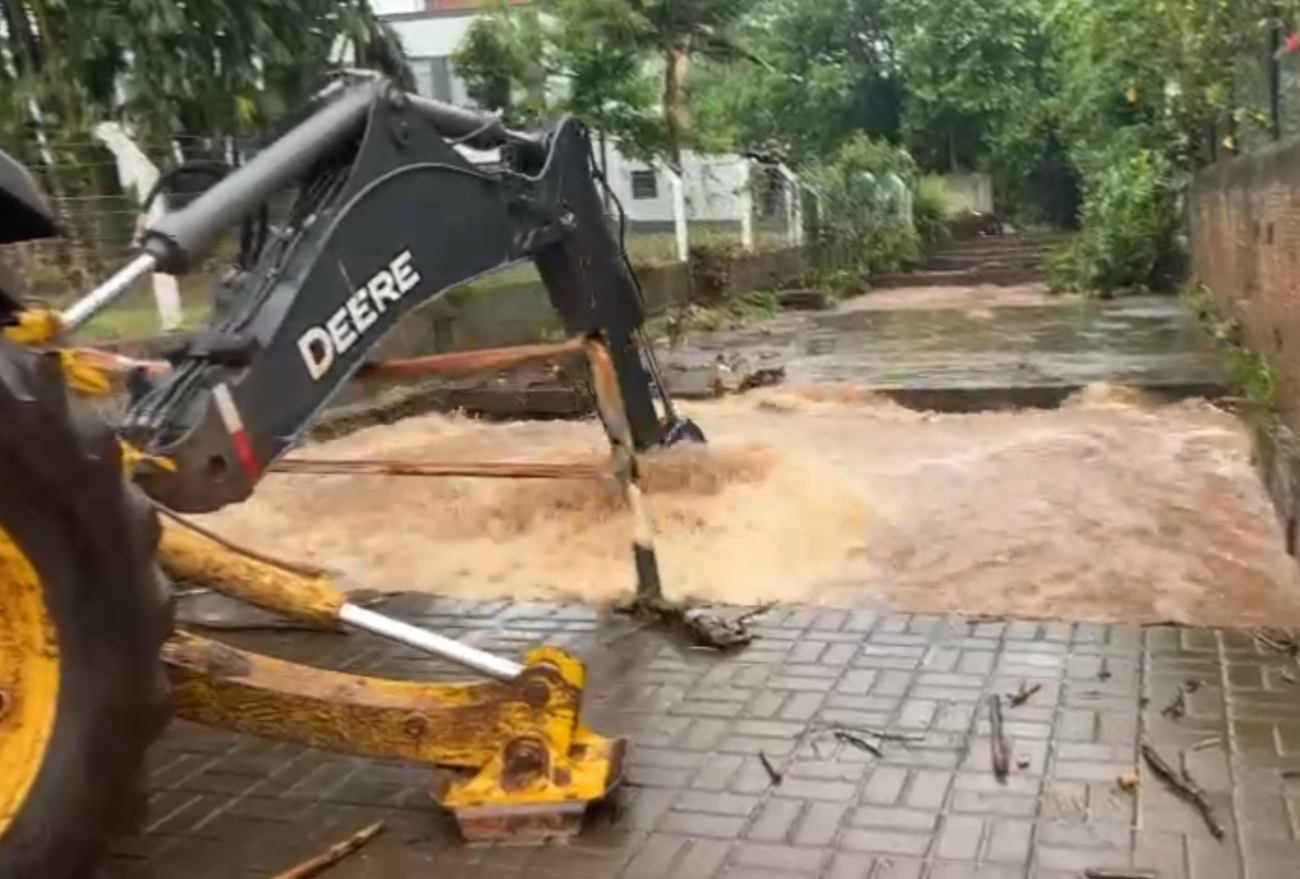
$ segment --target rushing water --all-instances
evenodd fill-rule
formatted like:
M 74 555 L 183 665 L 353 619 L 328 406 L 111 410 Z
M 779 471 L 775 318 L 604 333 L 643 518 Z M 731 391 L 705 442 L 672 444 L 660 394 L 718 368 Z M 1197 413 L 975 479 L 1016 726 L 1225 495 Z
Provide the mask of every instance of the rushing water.
M 666 588 L 675 596 L 745 604 L 778 600 L 930 612 L 1223 625 L 1300 625 L 1300 583 L 1250 459 L 1249 436 L 1234 417 L 1203 403 L 1151 407 L 1122 389 L 1094 388 L 1060 410 L 949 416 L 911 412 L 842 385 L 775 389 L 688 408 L 713 440 L 708 448 L 675 449 L 648 457 L 646 472 Z M 505 597 L 612 601 L 628 595 L 633 583 L 627 518 L 613 486 L 589 482 L 516 482 L 408 477 L 272 475 L 252 502 L 206 519 L 223 533 L 264 549 L 315 561 L 340 571 L 345 586 L 434 592 L 477 598 Z M 603 436 L 593 423 L 485 424 L 454 417 L 428 415 L 304 450 L 302 455 L 449 461 L 593 461 L 604 456 Z

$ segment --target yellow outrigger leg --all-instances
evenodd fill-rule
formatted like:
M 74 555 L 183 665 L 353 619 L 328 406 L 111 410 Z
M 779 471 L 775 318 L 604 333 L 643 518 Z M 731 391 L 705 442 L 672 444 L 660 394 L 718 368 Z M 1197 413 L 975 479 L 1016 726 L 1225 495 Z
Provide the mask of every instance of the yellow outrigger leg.
M 467 840 L 524 842 L 568 838 L 581 829 L 588 805 L 606 799 L 623 780 L 626 740 L 603 738 L 578 722 L 586 673 L 581 661 L 558 649 L 538 648 L 519 664 L 350 603 L 320 575 L 295 571 L 237 552 L 212 537 L 166 518 L 159 554 L 165 569 L 177 580 L 203 584 L 274 613 L 320 627 L 358 629 L 441 657 L 492 679 L 473 683 L 422 683 L 352 675 L 281 661 L 187 634 L 175 635 L 163 648 L 172 688 L 174 715 L 199 724 L 360 756 L 425 764 L 436 769 L 430 788 L 433 799 L 453 814 Z
M 4 837 L 35 783 L 53 735 L 56 720 L 60 683 L 60 672 L 57 634 L 47 609 L 39 573 L 13 537 L 0 524 L 0 634 L 0 770 L 0 838 Z

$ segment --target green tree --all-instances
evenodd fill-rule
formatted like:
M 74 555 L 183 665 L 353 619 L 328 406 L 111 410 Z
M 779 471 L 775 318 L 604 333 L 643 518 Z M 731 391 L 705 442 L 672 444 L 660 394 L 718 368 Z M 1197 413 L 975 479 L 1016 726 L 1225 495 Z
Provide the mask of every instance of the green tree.
M 452 60 L 471 97 L 477 103 L 526 124 L 565 114 L 576 116 L 604 136 L 617 140 L 625 154 L 648 158 L 663 151 L 662 127 L 656 114 L 654 80 L 647 74 L 644 53 L 637 46 L 607 42 L 605 35 L 606 7 L 618 0 L 544 0 L 539 4 L 521 8 L 502 4 L 472 24 L 465 41 Z
M 980 170 L 999 132 L 1009 118 L 1041 103 L 1037 74 L 1045 53 L 1042 6 L 1039 0 L 1004 0 L 995 4 L 976 0 L 927 0 L 921 4 L 904 0 L 889 0 L 888 19 L 906 89 L 904 124 L 907 145 L 923 167 L 938 171 Z
M 264 125 L 288 103 L 301 100 L 331 67 L 331 56 L 340 45 L 351 44 L 358 64 L 379 67 L 409 84 L 409 75 L 394 33 L 375 18 L 366 0 L 219 0 L 195 4 L 174 0 L 123 0 L 118 4 L 95 0 L 2 0 L 5 24 L 0 81 L 8 96 L 0 120 L 8 137 L 30 128 L 34 106 L 46 131 L 64 138 L 84 138 L 93 125 L 107 118 L 123 118 L 147 136 L 234 134 Z
M 859 134 L 896 141 L 900 130 L 903 90 L 885 14 L 885 0 L 766 0 L 736 30 L 739 38 L 767 63 L 760 68 L 705 62 L 694 97 L 702 128 L 714 148 L 746 150 L 778 142 L 797 160 L 811 160 L 831 155 L 846 140 Z
M 734 38 L 733 31 L 747 7 L 745 0 L 542 0 L 531 9 L 501 9 L 475 23 L 456 61 L 477 100 L 489 99 L 489 106 L 507 109 L 547 106 L 551 111 L 572 112 L 633 146 L 634 152 L 661 152 L 676 167 L 680 167 L 682 151 L 692 145 L 690 78 L 695 60 L 758 60 Z M 555 83 L 545 101 L 520 102 L 517 97 L 529 82 Z M 659 77 L 658 101 L 662 120 L 657 129 L 649 120 L 656 96 L 649 86 L 649 77 Z

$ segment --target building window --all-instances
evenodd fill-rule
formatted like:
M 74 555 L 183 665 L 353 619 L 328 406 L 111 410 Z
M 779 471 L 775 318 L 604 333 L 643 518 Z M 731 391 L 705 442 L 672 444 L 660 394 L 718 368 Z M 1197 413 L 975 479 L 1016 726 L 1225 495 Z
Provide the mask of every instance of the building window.
M 652 170 L 633 170 L 631 174 L 631 181 L 632 199 L 637 200 L 652 200 L 658 198 L 657 174 Z
M 424 97 L 445 102 L 453 102 L 455 98 L 453 90 L 451 69 L 448 57 L 413 58 L 409 62 L 414 77 L 417 93 Z

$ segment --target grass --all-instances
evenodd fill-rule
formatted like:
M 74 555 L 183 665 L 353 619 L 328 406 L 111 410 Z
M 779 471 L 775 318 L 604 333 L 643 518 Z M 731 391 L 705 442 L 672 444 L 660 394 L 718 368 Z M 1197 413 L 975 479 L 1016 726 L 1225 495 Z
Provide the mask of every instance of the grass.
M 1271 364 L 1266 356 L 1251 349 L 1246 342 L 1243 329 L 1236 319 L 1225 314 L 1209 288 L 1202 284 L 1193 284 L 1183 291 L 1184 301 L 1197 317 L 1213 339 L 1223 359 L 1229 382 L 1245 399 L 1250 406 L 1258 411 L 1271 412 L 1276 409 L 1276 378 Z

